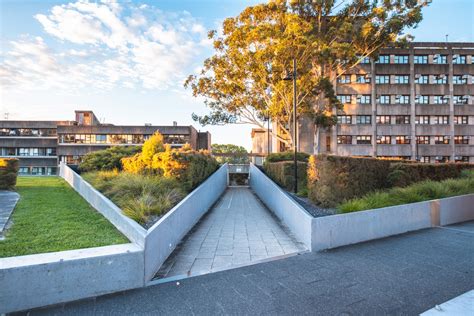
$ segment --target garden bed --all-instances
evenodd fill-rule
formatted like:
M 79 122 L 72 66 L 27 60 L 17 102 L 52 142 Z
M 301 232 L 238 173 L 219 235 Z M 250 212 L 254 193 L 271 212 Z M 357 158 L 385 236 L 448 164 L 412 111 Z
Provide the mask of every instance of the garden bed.
M 111 223 L 93 208 L 68 185 L 65 181 L 58 177 L 19 177 L 17 184 L 17 190 L 20 195 L 20 199 L 12 215 L 10 227 L 4 234 L 6 238 L 0 242 L 0 257 L 8 257 L 85 248 L 97 247 L 125 243 L 129 242 Z

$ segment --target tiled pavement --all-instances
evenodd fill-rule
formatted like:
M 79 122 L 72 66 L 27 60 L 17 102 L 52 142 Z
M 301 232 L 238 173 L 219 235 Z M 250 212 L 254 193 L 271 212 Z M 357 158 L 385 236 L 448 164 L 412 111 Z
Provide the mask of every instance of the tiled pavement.
M 318 315 L 416 315 L 474 288 L 474 222 L 442 228 L 434 228 L 318 253 L 307 253 L 280 260 L 185 279 L 178 282 L 171 282 L 129 291 L 32 311 L 29 315 L 299 315 L 303 314 Z
M 19 198 L 19 194 L 15 192 L 9 191 L 2 191 L 4 190 L 0 191 L 0 235 L 2 234 L 4 229 Z
M 165 263 L 157 274 L 157 278 L 185 275 L 198 275 L 235 266 L 239 266 L 278 256 L 304 251 L 304 246 L 295 239 L 287 229 L 280 224 L 277 218 L 273 216 L 267 208 L 260 202 L 248 187 L 229 187 L 223 196 L 215 206 L 193 229 Z

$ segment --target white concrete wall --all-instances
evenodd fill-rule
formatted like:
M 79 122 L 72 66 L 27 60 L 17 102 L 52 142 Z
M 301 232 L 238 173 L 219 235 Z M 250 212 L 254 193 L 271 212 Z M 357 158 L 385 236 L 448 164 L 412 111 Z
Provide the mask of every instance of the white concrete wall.
M 224 192 L 227 187 L 227 176 L 228 166 L 226 163 L 171 210 L 149 229 L 146 237 L 145 250 L 145 281 L 150 281 L 160 267 L 182 239 L 219 198 Z
M 250 186 L 257 195 L 270 210 L 287 226 L 300 242 L 304 243 L 308 249 L 312 249 L 312 223 L 313 217 L 309 214 L 282 189 L 253 164 L 250 165 Z
M 144 256 L 143 249 L 133 244 L 123 244 L 110 246 L 58 252 L 6 258 L 0 258 L 0 314 L 76 300 L 144 286 Z
M 468 195 L 460 196 L 442 199 L 439 200 L 440 206 L 440 226 L 448 225 L 471 220 L 474 220 L 474 194 L 470 194 Z
M 145 237 L 147 232 L 143 227 L 133 220 L 124 215 L 121 210 L 115 204 L 93 187 L 69 167 L 63 163 L 60 164 L 60 176 L 66 180 L 86 201 L 105 217 L 121 232 L 131 241 L 143 247 L 145 244 Z

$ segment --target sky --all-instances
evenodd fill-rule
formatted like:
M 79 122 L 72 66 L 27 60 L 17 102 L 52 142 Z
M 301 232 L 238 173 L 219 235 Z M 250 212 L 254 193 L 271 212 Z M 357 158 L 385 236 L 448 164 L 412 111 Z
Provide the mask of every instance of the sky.
M 148 123 L 155 125 L 171 125 L 174 120 L 180 125 L 193 125 L 199 130 L 212 132 L 212 143 L 233 143 L 251 149 L 250 125 L 200 126 L 190 118 L 192 113 L 201 114 L 207 113 L 202 99 L 193 97 L 190 91 L 183 88 L 185 78 L 199 70 L 204 60 L 213 54 L 212 44 L 206 36 L 208 30 L 219 29 L 225 18 L 235 16 L 246 7 L 262 1 L 256 0 L 175 0 L 141 1 L 96 1 L 0 0 L 0 120 L 8 113 L 11 120 L 74 120 L 74 110 L 93 110 L 102 121 L 119 125 L 141 125 Z M 447 33 L 449 41 L 474 42 L 474 0 L 434 0 L 424 12 L 424 19 L 416 29 L 407 31 L 418 41 L 445 41 Z

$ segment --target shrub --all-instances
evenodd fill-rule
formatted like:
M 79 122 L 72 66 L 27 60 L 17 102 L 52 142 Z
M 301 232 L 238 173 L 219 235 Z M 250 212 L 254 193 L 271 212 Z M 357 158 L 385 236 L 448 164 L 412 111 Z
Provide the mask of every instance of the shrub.
M 0 158 L 0 190 L 11 190 L 15 188 L 18 172 L 19 167 L 19 163 L 18 159 L 10 158 Z
M 122 169 L 121 159 L 125 157 L 131 156 L 137 153 L 141 150 L 139 146 L 115 146 L 106 149 L 93 152 L 89 153 L 84 156 L 82 161 L 79 166 L 79 170 L 84 172 L 95 171 L 109 170 L 118 169 L 118 170 Z
M 292 161 L 294 160 L 294 152 L 283 152 L 279 153 L 272 153 L 267 156 L 265 161 L 268 162 Z M 297 161 L 307 162 L 310 156 L 309 154 L 302 152 L 298 152 L 297 155 Z
M 153 170 L 152 166 L 153 156 L 156 154 L 165 150 L 164 139 L 162 135 L 158 132 L 155 132 L 149 139 L 144 142 L 141 152 L 137 153 L 130 157 L 123 157 L 121 160 L 121 165 L 123 169 L 128 172 L 135 173 L 157 173 L 157 170 Z
M 294 190 L 294 161 L 288 161 L 270 162 L 266 161 L 264 164 L 264 169 L 266 173 L 271 179 L 284 188 L 289 191 Z M 307 186 L 307 163 L 305 162 L 298 161 L 297 166 L 298 184 L 298 188 L 301 192 L 303 196 Z

